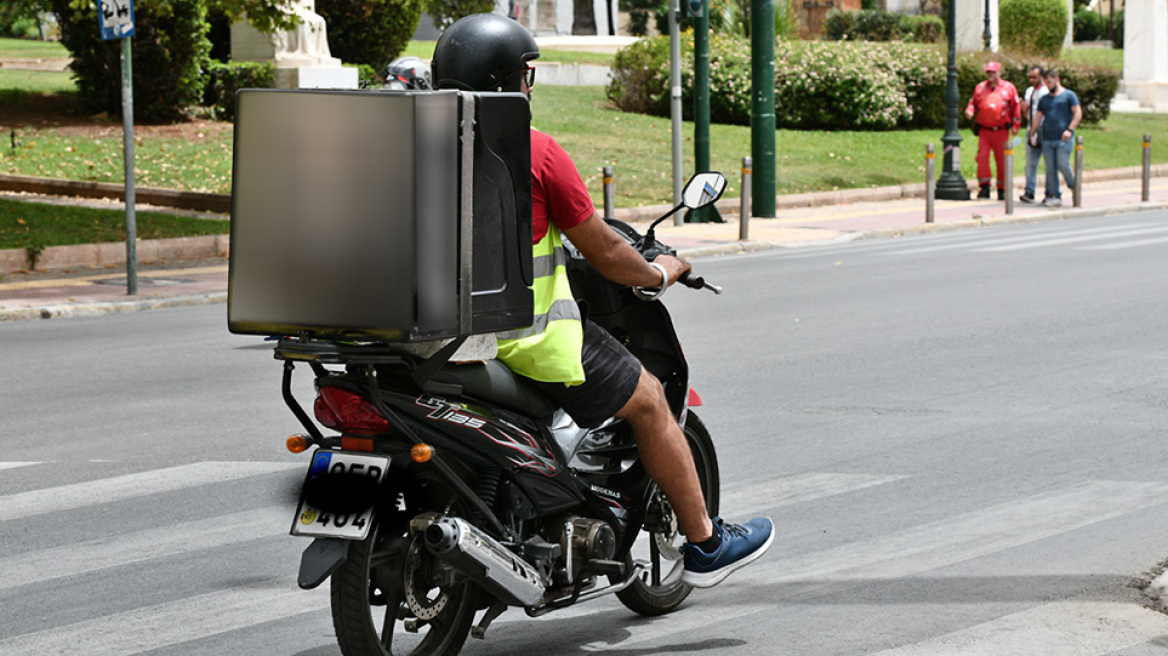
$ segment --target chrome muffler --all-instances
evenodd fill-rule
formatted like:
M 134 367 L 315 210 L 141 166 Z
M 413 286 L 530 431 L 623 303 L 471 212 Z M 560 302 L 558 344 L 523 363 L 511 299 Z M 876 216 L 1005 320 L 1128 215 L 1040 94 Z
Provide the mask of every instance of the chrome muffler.
M 414 518 L 410 529 L 423 531 L 423 542 L 430 553 L 456 567 L 489 592 L 512 605 L 534 606 L 540 603 L 545 593 L 543 578 L 535 568 L 476 527 L 460 518 L 427 513 Z

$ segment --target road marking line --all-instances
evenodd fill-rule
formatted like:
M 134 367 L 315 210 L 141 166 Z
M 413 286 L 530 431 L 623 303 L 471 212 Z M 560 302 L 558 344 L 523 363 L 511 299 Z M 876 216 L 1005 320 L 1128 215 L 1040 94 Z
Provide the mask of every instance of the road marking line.
M 1006 616 L 931 639 L 894 649 L 878 652 L 877 656 L 998 656 L 1004 654 L 1057 654 L 1061 656 L 1101 656 L 1146 643 L 1168 633 L 1168 617 L 1133 603 L 1120 603 L 1096 601 L 1069 601 L 1049 604 Z
M 885 475 L 822 473 L 807 473 L 781 476 L 727 489 L 721 498 L 721 507 L 724 512 L 733 513 L 733 517 L 748 517 L 755 513 L 778 507 L 808 502 L 900 480 L 908 477 L 901 475 Z
M 199 462 L 179 466 L 8 495 L 0 498 L 0 521 L 9 520 L 152 495 L 215 483 L 219 483 L 306 467 L 301 462 Z
M 987 236 L 983 238 L 956 243 L 949 243 L 890 251 L 879 253 L 881 255 L 901 255 L 923 253 L 944 250 L 954 250 L 985 245 L 1006 244 L 1032 241 L 1037 237 L 1041 237 L 1045 234 L 1058 234 L 1065 237 L 1080 235 L 1090 235 L 1102 233 L 1115 233 L 1117 226 L 1111 226 L 1060 231 L 1045 231 L 1041 234 Z M 1124 228 L 1146 228 L 1152 224 L 1130 224 Z
M 292 521 L 292 507 L 272 506 L 156 529 L 150 529 L 108 538 L 102 538 L 0 558 L 0 570 L 6 573 L 0 580 L 0 590 L 51 580 L 69 577 L 139 562 L 287 534 Z
M 11 469 L 40 464 L 43 464 L 40 462 L 29 462 L 11 461 L 6 462 L 0 462 L 0 470 Z
M 81 648 L 87 656 L 127 656 L 287 618 L 328 609 L 330 604 L 327 586 L 310 591 L 299 590 L 294 577 L 281 577 L 246 586 L 208 593 L 168 603 L 137 609 L 19 636 L 0 641 L 0 652 L 6 656 L 34 656 L 75 653 Z
M 1082 247 L 1077 250 L 1101 250 L 1122 249 L 1163 243 L 1168 242 L 1168 237 L 1162 237 L 1158 238 L 1152 238 L 1108 244 Z
M 619 642 L 620 648 L 745 617 L 754 612 L 772 611 L 776 603 L 816 597 L 861 586 L 872 581 L 895 579 L 952 565 L 1024 545 L 1146 508 L 1168 502 L 1168 484 L 1149 482 L 1089 481 L 1071 487 L 1008 502 L 991 508 L 910 528 L 899 532 L 804 555 L 778 559 L 763 558 L 731 582 L 765 589 L 770 604 L 758 610 L 733 604 L 674 622 L 628 627 L 629 637 Z M 587 644 L 586 649 L 601 650 L 617 646 L 599 642 Z M 772 552 L 782 551 L 782 526 L 778 526 L 779 536 Z
M 1058 238 L 1011 245 L 986 248 L 974 249 L 975 252 L 1005 252 L 1059 245 L 1063 245 L 1082 242 L 1162 232 L 1168 231 L 1168 227 L 1155 227 L 1142 229 L 1117 231 L 1107 234 Z

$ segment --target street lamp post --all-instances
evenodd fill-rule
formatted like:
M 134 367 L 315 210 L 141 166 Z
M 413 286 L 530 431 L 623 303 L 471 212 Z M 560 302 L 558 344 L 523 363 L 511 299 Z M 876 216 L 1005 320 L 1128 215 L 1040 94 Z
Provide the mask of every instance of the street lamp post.
M 985 52 L 991 51 L 992 41 L 991 18 L 990 12 L 991 8 L 991 0 L 986 0 L 984 10 L 984 24 L 983 39 Z
M 945 132 L 942 138 L 944 153 L 942 172 L 936 184 L 935 194 L 937 199 L 952 200 L 970 200 L 969 188 L 960 171 L 960 145 L 962 138 L 958 129 L 958 111 L 959 93 L 957 81 L 956 46 L 956 0 L 949 0 L 947 10 L 946 29 L 948 40 L 948 64 L 945 96 L 946 108 Z

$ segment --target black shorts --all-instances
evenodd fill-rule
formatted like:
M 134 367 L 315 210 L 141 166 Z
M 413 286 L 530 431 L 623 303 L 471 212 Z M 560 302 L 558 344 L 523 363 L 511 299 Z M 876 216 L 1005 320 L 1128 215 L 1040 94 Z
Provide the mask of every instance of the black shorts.
M 583 384 L 569 387 L 561 383 L 550 383 L 528 380 L 563 408 L 579 426 L 586 428 L 596 427 L 613 416 L 625 406 L 635 391 L 641 375 L 642 365 L 635 357 L 604 329 L 589 321 L 584 321 L 582 359 L 586 379 Z

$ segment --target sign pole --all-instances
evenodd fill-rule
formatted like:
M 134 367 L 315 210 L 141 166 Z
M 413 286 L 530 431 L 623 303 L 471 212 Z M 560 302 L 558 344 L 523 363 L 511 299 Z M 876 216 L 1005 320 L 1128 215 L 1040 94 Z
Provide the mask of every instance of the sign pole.
M 121 59 L 122 79 L 122 96 L 124 144 L 126 248 L 127 295 L 137 295 L 136 223 L 135 204 L 134 145 L 131 37 L 124 37 L 122 41 Z
M 103 41 L 121 39 L 121 83 L 123 119 L 124 172 L 125 188 L 127 295 L 137 295 L 136 228 L 135 203 L 133 116 L 132 63 L 131 38 L 134 34 L 134 11 L 133 0 L 99 0 L 98 11 L 100 36 Z

